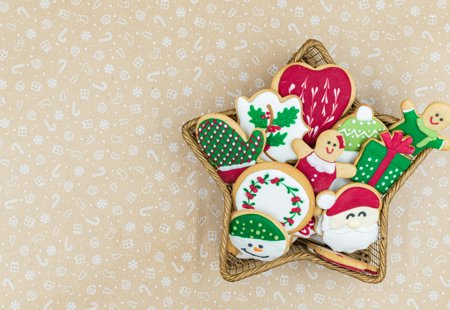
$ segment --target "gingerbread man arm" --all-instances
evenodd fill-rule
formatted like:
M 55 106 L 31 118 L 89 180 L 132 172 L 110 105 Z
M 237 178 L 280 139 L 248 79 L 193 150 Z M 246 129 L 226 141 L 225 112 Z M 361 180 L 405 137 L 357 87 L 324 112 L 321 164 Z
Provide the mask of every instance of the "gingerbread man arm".
M 292 149 L 299 159 L 302 158 L 306 157 L 308 155 L 313 151 L 309 146 L 309 145 L 304 142 L 303 140 L 299 139 L 294 139 L 292 143 Z
M 349 178 L 353 177 L 356 173 L 357 172 L 356 168 L 353 164 L 343 163 L 336 163 L 336 176 L 339 178 Z
M 407 99 L 408 100 L 404 100 L 401 104 L 401 108 L 402 112 L 406 112 L 407 111 L 413 110 L 415 109 L 414 105 L 411 101 Z
M 443 141 L 444 139 L 444 143 L 441 149 L 442 150 L 446 150 L 444 151 L 450 150 L 450 139 L 446 137 L 442 136 L 439 136 L 439 139 L 440 137 Z

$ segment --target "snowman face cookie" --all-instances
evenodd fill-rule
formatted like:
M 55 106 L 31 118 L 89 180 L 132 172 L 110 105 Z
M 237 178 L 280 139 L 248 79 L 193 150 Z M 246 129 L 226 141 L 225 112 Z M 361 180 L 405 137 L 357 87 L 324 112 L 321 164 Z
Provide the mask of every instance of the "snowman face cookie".
M 285 162 L 289 160 L 295 160 L 296 156 L 291 147 L 292 141 L 297 138 L 301 139 L 310 129 L 303 121 L 302 112 L 302 104 L 298 96 L 288 96 L 282 99 L 275 91 L 267 89 L 257 93 L 250 98 L 243 97 L 239 97 L 236 102 L 236 110 L 239 123 L 244 132 L 249 135 L 257 128 L 265 130 L 267 138 L 264 154 L 260 157 L 266 161 L 272 161 Z
M 229 231 L 230 241 L 235 250 L 237 250 L 237 257 L 243 259 L 252 259 L 264 261 L 271 261 L 278 258 L 287 252 L 290 241 L 286 229 L 274 219 L 260 212 L 251 210 L 235 212 L 232 216 L 229 227 Z

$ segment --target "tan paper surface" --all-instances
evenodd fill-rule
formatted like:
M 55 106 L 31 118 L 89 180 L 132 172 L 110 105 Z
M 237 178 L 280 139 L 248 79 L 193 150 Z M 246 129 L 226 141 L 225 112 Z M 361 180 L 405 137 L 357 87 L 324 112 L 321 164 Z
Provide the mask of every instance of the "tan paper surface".
M 327 309 L 336 308 L 369 309 L 442 309 L 449 306 L 449 215 L 448 154 L 435 150 L 398 194 L 391 204 L 387 279 L 380 285 L 369 285 L 306 262 L 293 263 L 234 284 L 224 282 L 218 273 L 218 256 L 222 201 L 216 187 L 182 140 L 180 130 L 182 123 L 203 113 L 231 108 L 236 95 L 249 95 L 270 85 L 271 77 L 307 38 L 318 38 L 324 43 L 338 63 L 350 70 L 356 82 L 358 99 L 373 105 L 381 112 L 399 115 L 399 102 L 409 96 L 420 108 L 434 100 L 450 101 L 450 25 L 448 1 L 329 1 L 167 1 L 87 0 L 53 1 L 47 0 L 25 1 L 0 0 L 0 191 L 2 215 L 0 221 L 0 253 L 1 305 L 8 309 L 207 309 Z

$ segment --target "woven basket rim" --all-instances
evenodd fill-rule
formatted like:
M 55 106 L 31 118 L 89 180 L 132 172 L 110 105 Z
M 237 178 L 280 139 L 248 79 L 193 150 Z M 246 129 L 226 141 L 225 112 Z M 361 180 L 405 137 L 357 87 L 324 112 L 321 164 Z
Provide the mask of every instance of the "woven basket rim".
M 279 258 L 270 262 L 263 262 L 252 263 L 256 266 L 231 274 L 228 268 L 228 254 L 227 250 L 228 240 L 228 226 L 233 207 L 231 195 L 231 186 L 227 186 L 220 178 L 215 169 L 204 155 L 197 142 L 195 134 L 195 130 L 199 116 L 183 124 L 182 129 L 182 134 L 187 144 L 216 183 L 223 195 L 224 203 L 223 230 L 221 235 L 220 254 L 220 273 L 225 280 L 232 282 L 241 280 L 250 276 L 258 274 L 269 270 L 275 267 L 294 261 L 305 260 L 310 261 L 355 278 L 366 283 L 379 283 L 386 277 L 386 267 L 388 220 L 388 211 L 391 200 L 395 194 L 413 173 L 424 159 L 427 157 L 431 150 L 427 149 L 414 158 L 410 166 L 394 184 L 382 198 L 382 205 L 379 222 L 380 227 L 379 240 L 379 258 L 378 274 L 374 275 L 353 271 L 328 262 L 307 248 L 307 244 L 311 241 L 307 240 L 298 239 L 295 244 L 301 251 L 297 253 L 291 253 L 291 251 Z M 311 39 L 306 41 L 292 57 L 287 63 L 304 62 L 311 64 L 306 57 L 313 52 L 319 55 L 324 64 L 336 64 L 324 46 L 320 41 Z M 381 114 L 374 110 L 375 116 L 389 126 L 399 120 L 395 116 Z M 361 104 L 356 97 L 351 107 L 347 114 L 349 114 Z M 232 117 L 236 117 L 236 113 L 234 109 L 219 112 L 220 113 Z M 247 265 L 252 264 L 247 260 Z

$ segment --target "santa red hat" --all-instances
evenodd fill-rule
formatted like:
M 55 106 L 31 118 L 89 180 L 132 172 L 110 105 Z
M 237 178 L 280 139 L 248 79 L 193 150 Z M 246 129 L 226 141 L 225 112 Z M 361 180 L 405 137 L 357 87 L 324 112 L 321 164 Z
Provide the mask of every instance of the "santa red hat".
M 368 207 L 378 209 L 381 204 L 380 198 L 374 192 L 369 189 L 362 187 L 355 186 L 347 189 L 342 192 L 337 199 L 331 195 L 327 193 L 319 196 L 317 202 L 320 208 L 328 210 L 326 212 L 326 216 L 333 216 L 346 211 L 359 207 Z

